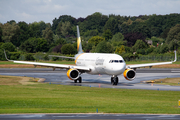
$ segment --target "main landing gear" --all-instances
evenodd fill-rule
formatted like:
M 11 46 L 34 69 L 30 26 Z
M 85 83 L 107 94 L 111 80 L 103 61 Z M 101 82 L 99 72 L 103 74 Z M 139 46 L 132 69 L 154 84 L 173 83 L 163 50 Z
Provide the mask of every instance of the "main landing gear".
M 77 78 L 79 79 L 74 80 L 74 83 L 77 83 L 78 80 L 80 84 L 81 82 L 82 84 L 82 77 Z
M 119 81 L 117 76 L 113 76 L 112 78 L 111 76 L 111 84 L 113 85 L 117 85 Z

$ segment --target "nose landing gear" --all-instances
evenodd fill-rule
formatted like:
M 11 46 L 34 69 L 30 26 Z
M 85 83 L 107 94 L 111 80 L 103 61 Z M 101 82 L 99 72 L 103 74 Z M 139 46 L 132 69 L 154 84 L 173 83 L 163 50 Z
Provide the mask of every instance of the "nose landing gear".
M 119 81 L 117 76 L 113 76 L 112 78 L 111 76 L 111 84 L 113 85 L 117 85 Z

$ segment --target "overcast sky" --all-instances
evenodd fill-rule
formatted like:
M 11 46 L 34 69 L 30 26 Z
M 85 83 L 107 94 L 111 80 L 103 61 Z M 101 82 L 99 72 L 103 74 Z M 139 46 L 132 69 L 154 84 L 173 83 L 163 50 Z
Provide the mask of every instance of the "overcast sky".
M 52 21 L 55 17 L 58 18 L 62 15 L 70 15 L 73 17 L 77 18 L 82 17 L 84 18 L 96 12 L 99 12 L 103 14 L 103 15 L 116 14 L 114 15 L 129 16 L 150 15 L 155 14 L 159 15 L 159 14 L 163 15 L 173 13 L 180 13 L 180 0 L 0 0 L 0 22 L 2 23 L 6 23 L 7 21 L 14 20 L 17 22 L 22 21 L 24 21 L 28 23 L 43 21 L 46 23 L 52 23 Z

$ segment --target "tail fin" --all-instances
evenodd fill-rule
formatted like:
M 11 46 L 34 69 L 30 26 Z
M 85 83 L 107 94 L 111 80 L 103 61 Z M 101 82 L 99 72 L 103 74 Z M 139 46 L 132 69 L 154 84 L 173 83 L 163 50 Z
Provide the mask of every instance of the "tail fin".
M 79 29 L 78 25 L 77 28 L 77 48 L 78 54 L 83 53 L 81 41 Z

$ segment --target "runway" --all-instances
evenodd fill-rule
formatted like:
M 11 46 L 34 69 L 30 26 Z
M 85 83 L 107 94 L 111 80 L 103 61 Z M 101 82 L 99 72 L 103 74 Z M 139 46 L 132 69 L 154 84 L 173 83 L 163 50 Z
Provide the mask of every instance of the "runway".
M 74 119 L 77 120 L 81 119 L 86 120 L 98 119 L 103 120 L 105 119 L 114 120 L 146 120 L 178 120 L 180 119 L 180 115 L 172 115 L 158 114 L 160 115 L 151 114 L 147 115 L 149 114 L 9 114 L 5 115 L 0 115 L 0 120 L 9 120 L 13 119 L 14 120 L 20 120 L 24 119 L 33 120 L 41 119 L 46 120 L 53 120 L 66 119 L 70 120 Z
M 66 75 L 66 70 L 61 70 L 57 69 L 54 71 L 53 72 L 52 68 L 11 68 L 13 69 L 7 68 L 1 68 L 0 71 L 0 75 L 22 76 L 23 76 L 39 78 L 43 78 L 47 79 L 44 81 L 51 84 L 54 84 L 71 85 L 78 86 L 98 87 L 105 88 L 114 88 L 133 89 L 138 89 L 157 90 L 163 90 L 180 91 L 180 87 L 179 86 L 159 85 L 143 83 L 142 81 L 158 79 L 163 78 L 171 78 L 180 77 L 180 69 L 137 69 L 136 73 L 136 77 L 135 80 L 131 81 L 127 81 L 123 76 L 123 75 L 118 76 L 119 78 L 119 84 L 116 86 L 111 85 L 110 81 L 110 77 L 112 76 L 104 75 L 96 75 L 82 74 L 83 82 L 81 83 L 74 83 L 74 81 L 69 80 Z

